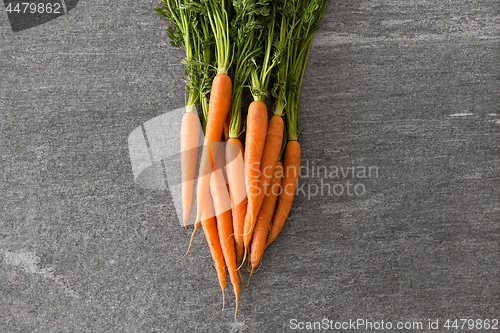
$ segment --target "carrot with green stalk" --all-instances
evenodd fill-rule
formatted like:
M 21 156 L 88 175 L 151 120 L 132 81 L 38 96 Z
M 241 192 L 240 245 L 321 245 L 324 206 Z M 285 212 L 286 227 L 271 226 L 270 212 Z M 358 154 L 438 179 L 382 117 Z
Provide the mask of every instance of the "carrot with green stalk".
M 210 91 L 214 74 L 212 61 L 214 57 L 213 52 L 213 44 L 211 31 L 208 20 L 206 7 L 199 1 L 191 1 L 188 6 L 189 10 L 193 13 L 191 25 L 193 28 L 193 43 L 195 51 L 196 59 L 193 63 L 197 66 L 199 80 L 197 81 L 201 111 L 199 117 L 202 124 L 202 128 L 206 133 L 206 124 L 208 116 L 209 106 L 209 99 Z M 191 236 L 186 254 L 188 253 L 193 239 L 200 222 L 196 220 Z
M 249 281 L 254 271 L 259 264 L 264 252 L 268 235 L 275 210 L 277 200 L 282 191 L 283 171 L 283 165 L 280 161 L 287 141 L 286 130 L 283 119 L 285 115 L 287 78 L 290 55 L 287 51 L 292 37 L 291 32 L 294 28 L 294 21 L 291 16 L 291 12 L 286 12 L 285 1 L 278 1 L 279 15 L 278 22 L 279 30 L 277 38 L 275 42 L 278 61 L 274 75 L 274 82 L 272 90 L 272 94 L 275 99 L 273 107 L 273 115 L 270 120 L 261 166 L 261 175 L 260 182 L 261 196 L 259 199 L 260 207 L 252 241 L 250 259 L 251 269 Z M 272 171 L 269 178 L 269 169 L 274 170 Z
M 252 59 L 262 51 L 262 44 L 258 42 L 263 32 L 261 20 L 270 14 L 266 4 L 256 0 L 249 1 L 233 1 L 234 17 L 231 23 L 231 35 L 234 42 L 234 67 L 233 76 L 234 80 L 229 129 L 229 139 L 226 146 L 227 174 L 231 197 L 233 225 L 237 262 L 242 261 L 244 246 L 243 239 L 245 215 L 248 203 L 245 179 L 245 168 L 241 163 L 243 159 L 243 148 L 239 136 L 243 133 L 241 115 L 243 90 L 248 83 Z
M 295 1 L 286 1 L 286 6 L 282 7 L 288 12 L 284 15 L 289 19 L 288 28 L 291 34 L 286 51 L 288 52 L 286 96 L 286 127 L 288 139 L 284 155 L 284 177 L 282 183 L 282 191 L 279 197 L 276 213 L 266 241 L 266 247 L 275 239 L 282 229 L 292 205 L 298 180 L 301 157 L 301 150 L 299 142 L 297 141 L 300 130 L 298 123 L 298 110 L 300 93 L 304 74 L 314 34 L 323 16 L 327 0 Z
M 188 95 L 187 106 L 200 102 L 203 111 L 200 118 L 204 123 L 205 133 L 209 138 L 208 142 L 219 141 L 221 135 L 213 134 L 217 116 L 217 111 L 213 111 L 216 100 L 213 96 L 219 94 L 216 84 L 212 83 L 212 90 L 210 102 L 207 98 L 207 80 L 212 76 L 209 65 L 212 59 L 212 50 L 209 41 L 216 18 L 210 16 L 216 8 L 215 4 L 206 4 L 199 1 L 162 0 L 163 8 L 156 9 L 158 13 L 174 22 L 175 28 L 170 27 L 168 31 L 174 45 L 181 45 L 185 48 L 187 57 L 184 61 L 186 68 L 186 88 Z M 214 263 L 221 288 L 224 302 L 225 270 L 226 265 L 219 236 L 212 197 L 210 191 L 205 191 L 203 199 L 203 210 L 198 214 L 191 238 L 190 245 L 197 228 L 201 222 Z M 184 153 L 186 146 L 182 142 L 187 137 L 191 138 L 188 142 L 193 142 L 194 129 L 188 125 L 195 123 L 194 108 L 189 107 L 181 126 L 181 145 Z M 189 171 L 196 165 L 197 155 L 191 156 L 187 154 L 182 157 L 182 169 L 189 163 Z M 186 223 L 190 205 L 185 206 L 184 186 L 185 182 L 183 170 L 183 195 L 184 225 Z M 205 175 L 211 171 L 211 162 L 201 175 Z M 216 40 L 217 51 L 221 50 L 220 39 Z M 188 149 L 187 152 L 196 151 L 195 149 Z M 204 149 L 205 160 L 208 155 Z M 196 149 L 198 143 L 198 139 L 196 139 Z M 220 73 L 223 67 L 219 66 Z M 222 36 L 224 41 L 229 41 Z M 183 122 L 186 117 L 188 122 Z M 194 171 L 191 178 L 194 179 Z
M 205 137 L 196 189 L 197 198 L 196 203 L 197 208 L 194 228 L 191 236 L 190 245 L 201 220 L 205 203 L 210 192 L 209 185 L 212 168 L 210 153 L 210 143 L 220 141 L 225 119 L 228 113 L 232 86 L 231 80 L 227 74 L 230 66 L 231 53 L 228 26 L 228 15 L 226 9 L 228 5 L 225 0 L 224 2 L 198 0 L 189 2 L 186 7 L 197 14 L 198 29 L 194 29 L 196 33 L 195 40 L 201 44 L 198 63 L 202 65 L 202 78 L 199 83 L 200 99 L 202 110 L 201 118 L 204 122 Z M 216 64 L 217 75 L 213 75 L 211 69 L 213 60 Z
M 224 1 L 206 0 L 205 3 L 209 23 L 215 39 L 215 61 L 217 64 L 217 73 L 214 78 L 212 84 L 210 94 L 204 143 L 206 147 L 202 153 L 197 186 L 197 205 L 196 222 L 199 222 L 204 208 L 205 200 L 209 192 L 210 173 L 212 172 L 212 165 L 210 159 L 210 144 L 213 142 L 220 142 L 224 125 L 230 106 L 232 91 L 232 82 L 228 72 L 231 62 L 232 51 L 230 42 L 229 33 L 228 1 Z
M 195 177 L 200 133 L 200 121 L 196 110 L 200 97 L 199 84 L 200 78 L 194 61 L 199 53 L 198 44 L 193 39 L 195 33 L 195 29 L 192 23 L 195 14 L 186 7 L 185 1 L 177 0 L 161 0 L 162 7 L 154 8 L 157 14 L 170 20 L 174 25 L 167 28 L 167 32 L 173 46 L 181 46 L 185 51 L 185 58 L 183 62 L 185 63 L 184 78 L 186 83 L 185 90 L 185 100 L 186 112 L 183 116 L 181 126 L 181 158 L 182 192 L 183 223 L 186 228 L 188 222 L 190 209 L 193 198 L 194 181 Z
M 248 198 L 248 205 L 244 225 L 244 233 L 243 237 L 245 250 L 245 255 L 248 252 L 259 208 L 258 199 L 260 195 L 260 190 L 259 185 L 261 160 L 262 160 L 268 125 L 267 105 L 265 104 L 265 100 L 268 95 L 268 87 L 272 71 L 276 63 L 276 58 L 272 55 L 273 48 L 275 17 L 275 3 L 267 0 L 266 5 L 271 8 L 272 14 L 262 22 L 262 31 L 264 32 L 261 38 L 263 50 L 263 55 L 262 62 L 258 64 L 254 58 L 252 62 L 253 64 L 250 71 L 250 90 L 254 99 L 248 108 L 245 144 L 245 175 L 246 187 Z
M 204 148 L 202 154 L 197 186 L 197 211 L 195 228 L 207 210 L 212 208 L 212 201 L 208 199 L 213 195 L 216 212 L 219 218 L 217 231 L 211 230 L 209 235 L 205 229 L 206 237 L 214 240 L 221 237 L 218 243 L 222 250 L 225 262 L 229 269 L 231 280 L 238 300 L 239 289 L 236 271 L 236 259 L 229 254 L 234 253 L 234 239 L 231 247 L 231 242 L 227 240 L 229 229 L 232 235 L 232 221 L 227 219 L 227 213 L 231 216 L 229 211 L 221 212 L 219 200 L 222 186 L 227 192 L 227 187 L 218 179 L 214 178 L 211 193 L 210 184 L 213 170 L 211 145 L 220 142 L 224 126 L 230 107 L 232 91 L 232 81 L 228 74 L 232 56 L 232 48 L 229 37 L 229 3 L 225 0 L 221 1 L 207 0 L 204 3 L 208 20 L 215 39 L 215 61 L 217 65 L 217 73 L 212 82 L 210 93 L 204 143 Z M 218 157 L 212 156 L 215 161 Z M 217 232 L 217 237 L 212 233 Z
M 278 37 L 275 41 L 275 57 L 276 61 L 275 80 L 272 91 L 273 95 L 276 99 L 273 109 L 273 114 L 268 123 L 268 128 L 260 167 L 259 192 L 255 209 L 259 211 L 273 176 L 273 171 L 279 159 L 280 153 L 282 149 L 285 128 L 283 119 L 286 102 L 286 89 L 278 89 L 286 86 L 287 76 L 288 61 L 286 49 L 290 38 L 290 28 L 287 24 L 287 17 L 282 14 L 277 20 L 279 28 Z M 283 5 L 278 2 L 278 7 Z

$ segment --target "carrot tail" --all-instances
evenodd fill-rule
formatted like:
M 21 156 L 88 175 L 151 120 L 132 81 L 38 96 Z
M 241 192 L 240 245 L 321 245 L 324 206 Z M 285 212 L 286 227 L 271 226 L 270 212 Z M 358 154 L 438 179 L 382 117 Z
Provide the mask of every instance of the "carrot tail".
M 242 260 L 239 266 L 238 265 L 238 270 L 240 270 L 244 263 L 246 259 L 248 250 L 247 248 L 244 248 L 244 255 Z
M 237 314 L 238 307 L 239 301 L 239 295 L 236 295 L 235 299 L 236 305 L 235 307 L 235 311 L 234 318 L 236 322 Z
M 219 239 L 217 232 L 216 219 L 213 217 L 209 219 L 201 222 L 207 240 L 217 273 L 218 277 L 219 283 L 221 287 L 223 298 L 223 308 L 224 306 L 224 297 L 225 275 L 225 264 Z
M 189 252 L 195 233 L 199 225 L 199 222 L 196 222 L 194 226 L 194 228 L 191 235 L 187 251 L 186 252 L 177 262 L 181 261 Z
M 278 200 L 278 204 L 276 214 L 269 232 L 266 243 L 266 247 L 274 240 L 281 231 L 285 222 L 292 205 L 298 180 L 301 154 L 300 146 L 298 141 L 288 141 L 285 151 L 284 170 L 284 178 L 282 182 L 282 190 Z
M 212 210 L 210 211 L 207 218 L 203 219 L 201 223 L 211 254 L 218 277 L 218 280 L 221 287 L 223 299 L 223 307 L 224 309 L 225 296 L 224 292 L 225 280 L 225 263 L 222 251 L 217 228 L 217 223 Z M 209 193 L 206 199 L 206 207 L 213 207 L 212 199 L 210 193 Z
M 247 287 L 249 286 L 251 278 L 253 274 L 255 267 L 256 266 L 252 266 L 251 269 L 251 270 L 246 286 Z

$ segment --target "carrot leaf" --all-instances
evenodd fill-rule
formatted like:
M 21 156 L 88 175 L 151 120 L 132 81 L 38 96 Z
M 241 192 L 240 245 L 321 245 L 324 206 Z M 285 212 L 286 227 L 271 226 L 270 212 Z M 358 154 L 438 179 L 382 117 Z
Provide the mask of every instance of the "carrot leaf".
M 270 15 L 269 4 L 269 0 L 233 0 L 232 4 L 235 12 L 234 17 L 231 23 L 231 37 L 234 42 L 234 71 L 233 96 L 231 104 L 231 119 L 229 131 L 229 136 L 234 139 L 241 134 L 242 130 L 241 111 L 243 90 L 247 85 L 255 59 L 263 54 L 263 45 L 260 41 L 266 26 L 265 21 Z

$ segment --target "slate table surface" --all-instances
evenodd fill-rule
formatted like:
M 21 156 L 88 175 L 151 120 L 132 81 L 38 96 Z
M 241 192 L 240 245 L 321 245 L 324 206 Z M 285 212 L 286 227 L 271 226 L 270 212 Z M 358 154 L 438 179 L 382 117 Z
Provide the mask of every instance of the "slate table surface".
M 237 323 L 233 320 L 234 296 L 228 286 L 225 311 L 209 251 L 202 233 L 196 235 L 189 255 L 177 262 L 185 252 L 191 232 L 180 227 L 169 193 L 140 189 L 134 184 L 127 144 L 128 134 L 143 122 L 183 105 L 182 51 L 169 46 L 164 21 L 154 13 L 155 1 L 87 1 L 81 1 L 67 15 L 31 29 L 12 33 L 5 11 L 0 18 L 0 332 L 293 332 L 292 322 L 368 320 L 374 322 L 423 322 L 425 332 L 429 321 L 439 320 L 440 332 L 446 319 L 500 319 L 499 269 L 500 217 L 499 190 L 500 76 L 499 72 L 500 8 L 498 1 L 348 0 L 330 1 L 312 47 L 300 99 L 302 166 L 325 166 L 332 170 L 372 170 L 371 176 L 360 174 L 323 179 L 307 174 L 299 180 L 304 191 L 297 196 L 283 232 L 268 249 L 248 288 L 242 289 Z M 337 186 L 335 194 L 312 195 L 323 180 Z

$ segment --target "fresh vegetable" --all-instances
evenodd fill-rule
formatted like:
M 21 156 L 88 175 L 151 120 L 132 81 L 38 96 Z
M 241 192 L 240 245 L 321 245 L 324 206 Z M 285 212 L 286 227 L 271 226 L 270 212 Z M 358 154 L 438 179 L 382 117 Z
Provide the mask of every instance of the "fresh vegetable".
M 250 244 L 259 208 L 258 198 L 260 190 L 259 186 L 261 161 L 266 138 L 268 121 L 267 108 L 265 100 L 268 95 L 268 87 L 271 76 L 272 70 L 276 63 L 276 58 L 272 56 L 276 12 L 274 2 L 268 2 L 268 6 L 272 9 L 271 14 L 262 24 L 262 30 L 267 32 L 262 35 L 263 58 L 260 64 L 254 59 L 250 72 L 250 88 L 254 101 L 249 105 L 247 119 L 245 146 L 245 177 L 248 200 L 248 204 L 243 235 L 245 251 L 246 253 L 249 249 Z
M 283 169 L 284 177 L 282 181 L 282 190 L 279 196 L 278 204 L 275 217 L 269 232 L 266 243 L 266 247 L 275 239 L 282 229 L 285 221 L 291 208 L 294 197 L 298 179 L 301 156 L 300 144 L 296 141 L 289 141 L 286 146 L 284 158 Z
M 274 169 L 277 164 L 283 140 L 284 124 L 282 117 L 275 114 L 269 121 L 261 162 L 260 168 L 259 191 L 259 195 L 257 199 L 257 210 L 260 208 L 272 179 Z
M 209 190 L 210 175 L 212 168 L 210 157 L 210 144 L 221 140 L 223 128 L 230 107 L 232 88 L 232 81 L 228 74 L 227 75 L 231 62 L 231 49 L 229 37 L 229 20 L 227 10 L 228 5 L 227 1 L 206 0 L 205 4 L 210 25 L 215 38 L 215 60 L 217 64 L 217 73 L 213 80 L 210 93 L 209 108 L 207 119 L 205 137 L 205 144 L 208 148 L 203 150 L 200 167 L 197 189 L 197 208 L 196 221 L 200 221 L 201 217 Z
M 250 243 L 257 213 L 258 213 L 256 200 L 259 195 L 260 162 L 262 157 L 267 129 L 267 107 L 263 101 L 255 101 L 250 104 L 248 111 L 246 143 L 244 160 L 245 164 L 245 176 L 248 199 L 248 203 L 243 236 L 245 249 L 247 249 Z
M 274 169 L 272 178 L 258 215 L 251 246 L 251 254 L 250 258 L 251 262 L 251 269 L 250 278 L 253 273 L 255 268 L 259 265 L 262 256 L 264 252 L 268 231 L 272 219 L 278 196 L 281 190 L 281 185 L 283 177 L 283 165 L 279 160 Z
M 226 156 L 228 163 L 227 175 L 232 199 L 233 226 L 235 234 L 236 254 L 238 264 L 243 258 L 243 238 L 245 218 L 248 203 L 244 169 L 243 165 L 237 165 L 237 156 L 245 154 L 239 138 L 243 131 L 241 118 L 242 100 L 243 91 L 248 81 L 253 58 L 261 52 L 262 45 L 259 41 L 263 32 L 262 21 L 270 14 L 266 1 L 249 0 L 245 1 L 232 0 L 235 15 L 231 23 L 231 35 L 234 42 L 234 69 L 233 73 L 234 81 L 230 122 L 228 130 L 229 138 L 226 148 Z M 233 198 L 240 198 L 245 197 L 242 202 L 236 202 Z
M 163 8 L 155 8 L 157 13 L 173 22 L 175 26 L 166 28 L 174 46 L 182 46 L 186 52 L 185 67 L 186 94 L 187 98 L 185 103 L 187 111 L 183 118 L 181 126 L 181 155 L 183 222 L 187 224 L 192 198 L 197 158 L 197 151 L 199 139 L 199 126 L 196 122 L 196 104 L 200 102 L 202 109 L 201 119 L 205 130 L 205 146 L 209 148 L 208 143 L 220 140 L 223 122 L 226 117 L 229 106 L 227 99 L 228 91 L 230 101 L 231 81 L 227 73 L 229 54 L 226 59 L 218 58 L 219 64 L 219 77 L 214 78 L 210 90 L 207 83 L 212 76 L 210 67 L 213 56 L 210 41 L 211 29 L 215 28 L 214 20 L 217 20 L 217 27 L 221 26 L 218 14 L 227 19 L 224 8 L 220 8 L 217 2 L 169 0 L 161 0 Z M 206 175 L 202 179 L 202 191 L 198 190 L 198 201 L 203 203 L 203 210 L 197 212 L 197 216 L 188 249 L 189 250 L 196 230 L 201 222 L 214 262 L 224 299 L 225 271 L 225 262 L 219 238 L 212 200 L 208 185 L 211 169 L 209 150 L 204 149 L 200 169 L 200 175 Z M 224 53 L 219 51 L 228 40 L 223 34 L 216 34 L 217 56 Z M 210 102 L 207 97 L 210 91 Z M 200 188 L 200 180 L 197 187 Z M 214 12 L 216 16 L 212 19 Z
M 202 127 L 206 132 L 206 121 L 209 109 L 209 98 L 211 82 L 212 82 L 214 74 L 212 68 L 213 50 L 213 46 L 211 42 L 211 36 L 206 8 L 196 1 L 190 3 L 189 8 L 198 15 L 194 16 L 195 20 L 191 23 L 194 33 L 194 47 L 197 57 L 197 61 L 200 79 L 198 82 L 199 88 L 198 87 L 201 109 L 200 119 L 202 123 Z M 195 225 L 193 229 L 186 255 L 188 253 L 194 236 L 199 225 L 199 221 L 195 221 Z
M 167 29 L 172 45 L 181 46 L 185 51 L 185 71 L 184 76 L 186 83 L 186 112 L 183 117 L 181 125 L 181 158 L 182 192 L 183 223 L 186 228 L 193 196 L 194 179 L 196 172 L 197 152 L 199 137 L 199 121 L 196 112 L 196 106 L 200 99 L 199 84 L 200 78 L 194 61 L 197 53 L 193 49 L 193 43 L 192 39 L 194 26 L 190 23 L 196 14 L 183 5 L 184 1 L 176 0 L 161 0 L 162 8 L 154 8 L 157 13 L 174 23 L 174 27 L 170 26 Z
M 206 12 L 211 28 L 215 38 L 215 60 L 217 64 L 217 73 L 213 80 L 211 88 L 205 134 L 205 145 L 208 149 L 203 149 L 197 187 L 197 213 L 196 222 L 200 221 L 205 211 L 211 208 L 212 203 L 210 189 L 210 181 L 212 169 L 211 154 L 211 144 L 221 140 L 224 123 L 228 114 L 231 100 L 232 85 L 231 78 L 227 75 L 230 64 L 231 55 L 229 37 L 229 20 L 227 12 L 227 5 L 226 1 L 207 0 L 205 3 Z M 218 233 L 218 229 L 207 230 L 203 228 L 208 239 L 207 231 L 210 231 L 210 240 L 214 249 L 221 249 L 221 253 L 217 253 L 212 252 L 218 271 L 219 281 L 222 285 L 220 268 L 224 265 L 220 261 L 220 254 L 224 254 L 221 248 L 227 249 L 227 239 L 220 239 Z M 236 266 L 236 260 L 234 257 L 234 267 L 228 253 L 225 258 L 223 255 L 223 261 L 230 264 L 230 278 L 235 286 L 234 275 L 231 269 Z M 228 222 L 224 220 L 221 225 L 221 233 L 224 237 L 227 227 Z M 220 205 L 218 192 L 216 188 L 214 192 L 218 209 Z M 235 292 L 238 298 L 239 292 L 236 282 Z M 223 218 L 223 214 L 219 214 L 219 219 Z M 231 229 L 233 222 L 229 221 Z M 217 237 L 212 234 L 217 232 Z
M 173 25 L 167 29 L 173 45 L 183 47 L 186 54 L 184 77 L 186 83 L 185 98 L 186 110 L 181 127 L 181 165 L 182 175 L 183 225 L 188 223 L 193 196 L 199 135 L 198 116 L 205 136 L 196 183 L 196 215 L 195 223 L 188 249 L 201 222 L 214 263 L 223 295 L 223 308 L 225 300 L 224 292 L 227 267 L 236 299 L 235 318 L 237 314 L 240 290 L 238 269 L 249 255 L 250 278 L 261 261 L 264 250 L 280 233 L 291 209 L 297 185 L 301 160 L 301 149 L 298 139 L 301 130 L 298 121 L 300 92 L 313 37 L 324 12 L 328 0 L 160 0 L 163 7 L 155 9 L 158 14 L 170 20 Z M 272 117 L 268 120 L 267 102 L 272 95 L 274 99 Z M 246 88 L 251 93 L 252 101 L 245 101 Z M 271 77 L 274 82 L 269 92 Z
M 300 130 L 298 123 L 298 112 L 300 92 L 313 37 L 317 27 L 323 15 L 327 2 L 326 0 L 317 0 L 315 1 L 286 1 L 282 7 L 284 22 L 282 21 L 281 29 L 287 29 L 290 36 L 285 39 L 287 47 L 286 76 L 286 116 L 287 122 L 286 127 L 288 139 L 284 156 L 284 178 L 282 184 L 282 191 L 279 197 L 277 211 L 266 242 L 266 247 L 274 240 L 282 229 L 292 205 L 298 180 L 301 155 L 300 143 L 297 141 Z

